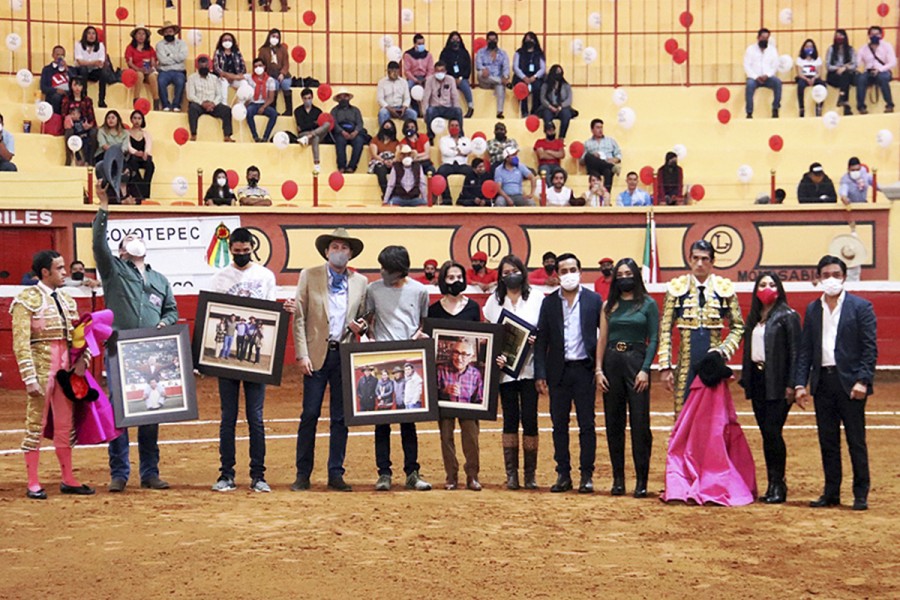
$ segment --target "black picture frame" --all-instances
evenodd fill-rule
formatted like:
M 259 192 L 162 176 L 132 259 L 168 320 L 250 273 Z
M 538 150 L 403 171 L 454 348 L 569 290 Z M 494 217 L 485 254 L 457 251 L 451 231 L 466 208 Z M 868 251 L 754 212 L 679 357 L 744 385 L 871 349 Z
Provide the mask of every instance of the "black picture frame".
M 433 341 L 429 340 L 408 340 L 410 341 L 349 343 L 340 345 L 343 399 L 345 419 L 347 426 L 372 425 L 413 422 L 435 421 L 439 418 Z M 363 378 L 369 368 L 377 371 L 374 382 L 363 383 Z M 421 406 L 400 406 L 414 398 L 421 401 Z M 389 385 L 378 386 L 382 382 L 381 371 L 387 371 Z M 396 386 L 394 382 L 403 382 L 403 387 Z M 407 363 L 412 369 L 412 374 L 407 371 Z M 415 394 L 414 389 L 421 389 L 420 394 Z M 398 374 L 393 369 L 400 369 Z M 410 387 L 411 380 L 414 387 Z
M 188 326 L 184 323 L 158 329 L 151 328 L 114 331 L 107 344 L 108 356 L 108 380 L 116 427 L 120 428 L 161 423 L 194 420 L 198 418 L 197 396 Z
M 513 378 L 517 378 L 521 370 L 528 360 L 529 354 L 532 350 L 532 345 L 528 343 L 528 337 L 537 333 L 537 327 L 504 308 L 499 315 L 497 324 L 503 328 L 503 338 L 500 353 L 506 357 L 506 365 L 502 368 L 503 372 Z
M 466 321 L 451 319 L 429 319 L 424 320 L 423 331 L 431 337 L 435 352 L 436 376 L 438 404 L 441 418 L 454 418 L 485 420 L 497 420 L 500 370 L 496 362 L 503 336 L 503 327 L 493 323 Z M 460 360 L 468 360 L 465 369 L 474 369 L 480 375 L 481 387 L 477 392 L 480 402 L 454 401 L 444 388 L 444 374 L 454 372 L 454 358 L 451 354 L 452 346 L 464 340 L 472 347 L 472 356 Z
M 230 379 L 250 381 L 272 385 L 281 385 L 285 349 L 290 317 L 279 302 L 205 291 L 201 291 L 198 298 L 192 347 L 194 362 L 198 371 L 204 374 Z M 257 325 L 262 335 L 244 336 L 242 342 L 234 332 L 230 342 L 219 328 L 229 326 L 225 323 L 233 317 L 246 319 L 247 323 Z

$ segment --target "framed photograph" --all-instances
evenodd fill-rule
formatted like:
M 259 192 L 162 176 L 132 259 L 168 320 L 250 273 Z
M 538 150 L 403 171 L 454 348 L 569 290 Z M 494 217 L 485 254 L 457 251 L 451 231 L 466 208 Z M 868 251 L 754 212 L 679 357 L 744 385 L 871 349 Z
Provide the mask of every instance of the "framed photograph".
M 196 390 L 190 346 L 188 326 L 181 324 L 158 329 L 154 328 L 114 331 L 108 342 L 108 378 L 116 428 L 198 419 L 198 412 Z
M 496 420 L 500 370 L 496 362 L 501 346 L 503 327 L 497 324 L 447 319 L 425 319 L 423 331 L 432 337 L 435 350 L 438 404 L 441 417 L 456 417 L 465 419 Z
M 280 386 L 290 314 L 284 311 L 281 304 L 277 302 L 203 291 L 199 293 L 193 340 L 193 355 L 195 364 L 200 373 L 231 379 L 244 380 Z
M 412 340 L 396 342 L 375 342 L 340 344 L 345 418 L 348 426 L 430 421 L 436 421 L 438 417 L 436 378 L 433 341 L 429 340 Z
M 506 357 L 506 366 L 501 370 L 515 379 L 517 377 L 527 360 L 532 348 L 528 341 L 529 336 L 536 334 L 538 328 L 503 308 L 497 324 L 503 328 L 503 339 L 500 353 Z

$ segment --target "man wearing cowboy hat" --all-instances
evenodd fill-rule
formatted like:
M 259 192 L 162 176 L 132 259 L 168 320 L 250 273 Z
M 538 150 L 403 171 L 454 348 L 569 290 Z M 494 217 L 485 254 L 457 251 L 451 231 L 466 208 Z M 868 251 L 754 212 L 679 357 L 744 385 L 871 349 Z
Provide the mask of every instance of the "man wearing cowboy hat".
M 337 104 L 331 111 L 334 122 L 333 135 L 337 157 L 337 168 L 342 173 L 351 173 L 355 172 L 363 150 L 366 144 L 366 137 L 362 115 L 358 108 L 349 104 L 353 96 L 346 88 L 342 88 L 333 96 Z M 347 163 L 346 152 L 347 145 L 353 147 L 349 164 Z
M 398 206 L 421 206 L 427 204 L 427 178 L 420 162 L 414 160 L 414 150 L 408 144 L 401 144 L 397 151 L 397 158 L 394 162 L 388 176 L 388 180 L 383 203 Z
M 158 63 L 157 68 L 159 72 L 158 85 L 160 100 L 164 111 L 171 111 L 180 112 L 186 80 L 186 62 L 188 55 L 188 50 L 186 42 L 175 37 L 180 33 L 180 27 L 168 21 L 157 31 L 163 38 L 156 46 L 156 52 Z M 169 85 L 174 85 L 174 98 L 170 103 L 167 90 Z
M 360 254 L 364 247 L 363 241 L 353 237 L 343 228 L 337 228 L 332 233 L 320 235 L 314 244 L 326 263 L 302 271 L 296 291 L 297 310 L 293 325 L 295 348 L 301 371 L 304 375 L 302 412 L 298 432 L 296 455 L 297 478 L 291 487 L 292 491 L 309 490 L 310 476 L 313 468 L 317 422 L 321 411 L 326 385 L 330 386 L 330 443 L 328 465 L 328 488 L 340 491 L 351 491 L 351 487 L 343 479 L 348 430 L 344 419 L 340 352 L 339 344 L 353 340 L 368 329 L 364 316 L 366 301 L 367 277 L 348 269 L 348 262 Z

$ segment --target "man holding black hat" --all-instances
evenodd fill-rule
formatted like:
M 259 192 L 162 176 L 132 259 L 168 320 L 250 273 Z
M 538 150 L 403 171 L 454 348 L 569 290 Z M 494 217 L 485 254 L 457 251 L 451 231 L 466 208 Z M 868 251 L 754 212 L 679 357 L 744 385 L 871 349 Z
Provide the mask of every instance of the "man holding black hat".
M 341 369 L 340 344 L 351 341 L 367 330 L 365 317 L 367 278 L 348 269 L 348 262 L 363 252 L 363 241 L 353 237 L 343 228 L 337 228 L 331 233 L 318 236 L 314 245 L 327 263 L 302 270 L 296 293 L 297 312 L 293 326 L 295 348 L 303 376 L 303 405 L 298 434 L 296 454 L 296 480 L 290 488 L 294 491 L 308 490 L 314 461 L 316 430 L 327 384 L 330 388 L 330 449 L 328 463 L 328 488 L 340 491 L 352 491 L 343 478 L 348 430 L 344 420 Z M 367 402 L 370 396 L 374 398 L 374 383 L 369 387 L 367 377 L 375 380 L 368 368 L 357 390 L 361 402 Z
M 815 162 L 810 165 L 809 171 L 805 173 L 798 186 L 797 195 L 799 203 L 836 203 L 837 197 L 833 182 L 824 172 L 822 165 L 818 162 Z

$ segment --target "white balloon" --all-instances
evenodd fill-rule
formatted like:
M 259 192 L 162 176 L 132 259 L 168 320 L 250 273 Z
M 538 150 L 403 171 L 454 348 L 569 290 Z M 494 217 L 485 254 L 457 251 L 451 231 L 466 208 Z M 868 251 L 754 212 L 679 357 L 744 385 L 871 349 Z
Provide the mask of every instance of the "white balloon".
M 214 23 L 218 23 L 222 21 L 224 16 L 224 10 L 221 5 L 215 4 L 211 4 L 208 11 L 209 20 Z
M 628 100 L 628 96 L 627 91 L 623 88 L 618 88 L 613 91 L 612 98 L 614 103 L 618 106 L 624 106 Z
M 410 94 L 413 100 L 420 101 L 424 98 L 424 88 L 420 85 L 415 85 L 410 89 Z
M 10 0 L 10 6 L 13 11 L 18 11 L 22 9 L 24 5 L 24 0 Z
M 382 49 L 382 50 L 386 51 L 393 46 L 393 41 L 392 36 L 388 35 L 383 35 L 380 39 L 379 43 Z
M 280 150 L 286 149 L 290 143 L 290 139 L 287 133 L 283 131 L 278 131 L 273 137 L 273 145 Z
M 820 103 L 825 101 L 828 95 L 828 91 L 825 85 L 819 84 L 812 87 L 811 94 L 812 98 L 816 103 Z
M 172 184 L 172 188 L 175 194 L 181 197 L 185 196 L 188 190 L 188 184 L 187 179 L 181 176 L 173 178 Z
M 620 126 L 625 129 L 631 129 L 634 125 L 636 121 L 636 114 L 634 110 L 629 107 L 622 107 L 617 114 L 617 121 Z
M 599 29 L 602 24 L 602 18 L 600 12 L 592 12 L 588 18 L 588 22 L 591 27 L 595 29 Z
M 598 57 L 598 53 L 596 49 L 589 46 L 584 48 L 582 55 L 583 59 L 586 64 L 590 64 L 594 62 Z
M 573 55 L 577 55 L 581 53 L 584 49 L 584 44 L 583 40 L 579 38 L 574 38 L 571 43 L 571 48 Z
M 460 137 L 457 143 L 457 147 L 460 154 L 467 155 L 471 153 L 472 149 L 472 142 L 468 138 L 464 137 Z
M 835 111 L 828 111 L 823 115 L 822 119 L 824 126 L 828 129 L 835 129 L 838 125 L 840 121 L 840 115 Z
M 240 102 L 244 102 L 250 100 L 254 92 L 254 88 L 248 81 L 243 81 L 237 89 L 236 93 L 236 97 Z
M 409 24 L 413 22 L 414 14 L 412 10 L 408 8 L 402 10 L 401 15 L 402 22 L 405 24 Z
M 232 118 L 239 122 L 244 121 L 247 117 L 247 110 L 245 105 L 241 103 L 237 103 L 232 108 Z
M 42 101 L 37 104 L 36 111 L 37 117 L 43 124 L 51 119 L 53 115 L 53 109 L 50 103 Z
M 389 61 L 401 62 L 403 52 L 401 48 L 397 46 L 393 46 L 388 48 L 386 52 L 386 56 Z
M 753 176 L 753 170 L 751 166 L 744 164 L 739 167 L 737 171 L 737 177 L 740 182 L 744 183 L 748 183 L 752 180 Z
M 23 88 L 28 88 L 32 84 L 34 77 L 32 73 L 27 69 L 22 69 L 17 72 L 16 76 L 16 80 L 19 86 Z
M 431 124 L 432 130 L 436 135 L 440 135 L 445 131 L 447 126 L 447 120 L 441 117 L 437 117 L 433 119 Z
M 778 57 L 777 68 L 778 72 L 787 72 L 792 68 L 793 64 L 793 58 L 789 55 L 785 54 Z
M 7 35 L 5 40 L 6 46 L 11 52 L 16 52 L 20 48 L 22 44 L 22 40 L 21 36 L 17 33 L 11 33 Z
M 202 43 L 203 37 L 200 31 L 195 29 L 187 30 L 187 38 L 191 46 L 198 46 Z
M 71 135 L 67 140 L 67 147 L 73 152 L 77 152 L 81 150 L 83 146 L 83 142 L 82 138 L 76 135 Z
M 687 155 L 687 149 L 685 145 L 681 144 L 677 144 L 673 146 L 672 151 L 675 153 L 679 160 L 685 159 Z
M 779 13 L 779 17 L 780 23 L 785 25 L 789 25 L 793 23 L 793 14 L 792 9 L 788 8 L 783 8 Z
M 472 140 L 471 145 L 471 153 L 477 156 L 481 156 L 486 152 L 487 148 L 487 141 L 484 139 L 479 137 Z
M 892 144 L 893 140 L 893 136 L 892 132 L 888 129 L 881 129 L 876 136 L 876 141 L 878 145 L 882 148 L 888 148 Z

